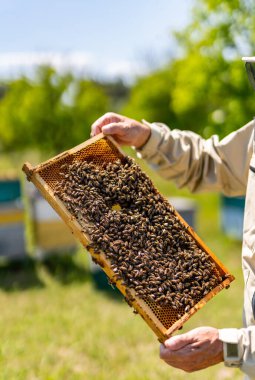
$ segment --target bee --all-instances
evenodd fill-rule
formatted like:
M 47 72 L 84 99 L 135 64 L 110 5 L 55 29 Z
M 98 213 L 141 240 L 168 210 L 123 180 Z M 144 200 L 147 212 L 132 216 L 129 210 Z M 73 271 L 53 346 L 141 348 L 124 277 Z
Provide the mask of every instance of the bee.
M 99 253 L 103 250 L 110 263 L 115 279 L 122 281 L 122 285 L 135 290 L 136 294 L 158 305 L 169 305 L 173 303 L 176 308 L 192 307 L 191 297 L 196 297 L 201 284 L 200 293 L 222 281 L 219 275 L 212 271 L 212 263 L 209 256 L 199 248 L 187 231 L 188 227 L 179 221 L 174 209 L 155 190 L 152 183 L 134 162 L 128 157 L 121 161 L 99 163 L 93 160 L 66 164 L 61 170 L 61 182 L 55 188 L 55 194 L 61 198 L 71 213 L 79 222 L 91 237 L 94 251 Z M 118 209 L 113 208 L 115 204 L 119 205 Z

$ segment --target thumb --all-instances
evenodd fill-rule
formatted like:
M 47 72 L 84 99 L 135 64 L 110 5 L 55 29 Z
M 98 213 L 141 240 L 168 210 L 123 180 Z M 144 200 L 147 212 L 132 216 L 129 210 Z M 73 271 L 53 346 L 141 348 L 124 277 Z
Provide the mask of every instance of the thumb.
M 186 334 L 184 334 L 172 337 L 168 339 L 164 342 L 165 347 L 173 351 L 178 350 L 184 347 L 192 342 L 193 340 L 187 332 Z

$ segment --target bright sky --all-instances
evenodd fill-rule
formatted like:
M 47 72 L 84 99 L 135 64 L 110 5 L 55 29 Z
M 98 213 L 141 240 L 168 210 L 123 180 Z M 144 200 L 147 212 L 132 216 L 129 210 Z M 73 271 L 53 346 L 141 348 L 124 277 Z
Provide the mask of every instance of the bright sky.
M 193 0 L 58 0 L 0 0 L 0 13 L 1 17 L 0 32 L 0 76 L 15 76 L 22 72 L 29 72 L 34 64 L 50 63 L 61 69 L 70 68 L 78 73 L 85 73 L 105 77 L 111 77 L 118 76 L 131 77 L 153 66 L 163 63 L 166 58 L 173 54 L 176 47 L 170 37 L 171 31 L 183 28 L 190 19 L 190 12 Z

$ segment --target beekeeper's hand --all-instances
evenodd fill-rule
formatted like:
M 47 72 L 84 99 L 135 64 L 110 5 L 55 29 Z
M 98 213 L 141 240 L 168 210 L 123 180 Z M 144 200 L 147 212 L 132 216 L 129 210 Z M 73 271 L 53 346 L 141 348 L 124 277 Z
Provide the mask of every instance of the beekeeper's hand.
M 94 122 L 91 128 L 91 137 L 103 132 L 104 135 L 109 135 L 113 137 L 115 141 L 121 145 L 126 145 L 133 146 L 137 148 L 141 147 L 146 143 L 150 136 L 151 132 L 150 127 L 137 121 L 121 115 L 115 113 L 109 112 L 104 115 Z
M 181 335 L 171 337 L 160 346 L 160 358 L 165 361 L 169 365 L 181 369 L 187 372 L 192 372 L 206 368 L 219 363 L 223 360 L 223 344 L 219 339 L 219 334 L 217 328 L 207 327 L 200 327 Z

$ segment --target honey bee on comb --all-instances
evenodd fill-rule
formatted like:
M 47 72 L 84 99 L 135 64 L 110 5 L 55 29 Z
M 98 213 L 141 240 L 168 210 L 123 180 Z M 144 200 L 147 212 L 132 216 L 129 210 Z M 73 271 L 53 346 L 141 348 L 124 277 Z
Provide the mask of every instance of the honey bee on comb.
M 187 228 L 178 218 L 173 208 L 158 192 L 148 177 L 130 157 L 125 157 L 124 161 L 118 160 L 104 164 L 99 167 L 96 163 L 84 161 L 72 163 L 64 168 L 64 174 L 60 174 L 62 178 L 54 193 L 62 200 L 71 214 L 78 220 L 81 225 L 86 227 L 91 240 L 90 246 L 96 252 L 103 251 L 108 259 L 117 279 L 121 279 L 127 288 L 134 290 L 136 295 L 142 299 L 151 301 L 160 307 L 169 306 L 176 310 L 187 312 L 194 306 L 196 300 L 201 299 L 224 280 L 207 252 L 203 251 L 192 236 L 188 233 Z
M 234 277 L 187 224 L 173 207 L 157 190 L 150 179 L 132 159 L 124 155 L 113 140 L 101 134 L 34 167 L 29 162 L 22 165 L 28 180 L 33 182 L 47 200 L 91 255 L 93 261 L 100 265 L 109 278 L 110 285 L 115 286 L 121 291 L 127 303 L 138 312 L 162 342 L 183 326 L 188 319 L 224 288 L 228 288 Z

